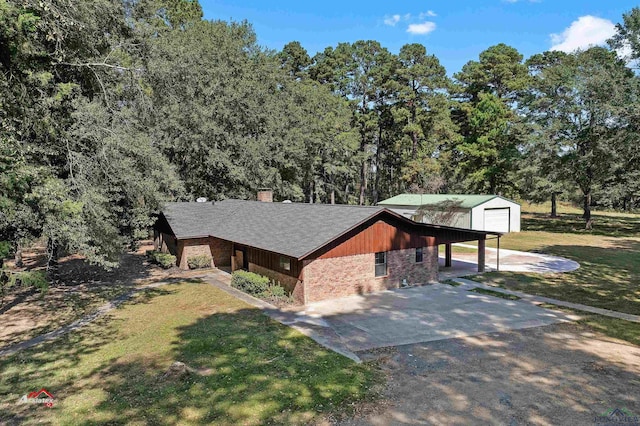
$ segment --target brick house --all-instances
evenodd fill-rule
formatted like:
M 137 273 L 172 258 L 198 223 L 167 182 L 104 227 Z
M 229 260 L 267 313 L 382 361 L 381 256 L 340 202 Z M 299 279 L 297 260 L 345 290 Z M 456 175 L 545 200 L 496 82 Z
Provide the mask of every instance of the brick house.
M 184 202 L 167 204 L 154 224 L 155 248 L 177 255 L 177 266 L 187 270 L 187 258 L 203 254 L 211 258 L 211 266 L 231 270 L 244 269 L 270 277 L 288 289 L 299 303 L 305 303 L 343 296 L 372 292 L 407 285 L 419 285 L 438 282 L 438 245 L 446 244 L 447 264 L 451 264 L 451 243 L 473 241 L 479 241 L 479 269 L 484 268 L 484 245 L 488 232 L 417 223 L 383 207 L 263 202 L 230 199 L 213 203 Z

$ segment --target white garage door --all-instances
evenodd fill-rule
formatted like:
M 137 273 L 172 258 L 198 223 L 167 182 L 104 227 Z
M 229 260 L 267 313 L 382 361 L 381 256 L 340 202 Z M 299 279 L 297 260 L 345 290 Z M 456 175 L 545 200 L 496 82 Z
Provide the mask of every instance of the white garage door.
M 497 208 L 495 209 L 485 209 L 484 214 L 484 230 L 488 231 L 505 232 L 509 232 L 510 228 L 509 224 L 510 218 L 510 208 Z

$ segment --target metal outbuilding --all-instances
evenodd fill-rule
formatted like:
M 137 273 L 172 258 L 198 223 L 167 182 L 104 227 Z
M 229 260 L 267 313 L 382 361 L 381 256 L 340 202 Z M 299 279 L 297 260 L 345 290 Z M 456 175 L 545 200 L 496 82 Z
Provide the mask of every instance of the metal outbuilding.
M 392 210 L 401 215 L 418 222 L 449 226 L 474 230 L 506 233 L 520 231 L 520 205 L 513 201 L 497 195 L 455 194 L 401 194 L 378 203 L 378 205 Z

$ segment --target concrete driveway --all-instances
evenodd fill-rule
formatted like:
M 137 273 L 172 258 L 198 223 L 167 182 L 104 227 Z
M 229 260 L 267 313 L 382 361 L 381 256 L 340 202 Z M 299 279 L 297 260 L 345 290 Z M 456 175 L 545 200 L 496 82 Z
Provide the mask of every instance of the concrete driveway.
M 500 249 L 500 258 L 499 271 L 535 273 L 543 274 L 554 273 L 569 272 L 579 268 L 580 264 L 572 260 L 561 257 L 538 253 L 504 249 Z M 452 267 L 444 267 L 445 261 L 444 257 L 439 258 L 440 269 L 439 273 L 442 280 L 451 278 L 460 277 L 477 274 L 477 253 L 454 253 Z M 486 248 L 486 260 L 485 265 L 486 271 L 496 271 L 498 258 L 496 249 L 492 248 Z M 456 244 L 454 245 L 470 249 L 477 250 L 477 246 L 462 244 Z
M 378 348 L 439 340 L 536 327 L 570 320 L 565 314 L 540 308 L 526 303 L 517 302 L 467 291 L 448 285 L 436 284 L 427 286 L 392 290 L 371 294 L 347 297 L 310 304 L 289 323 L 296 323 L 300 326 L 310 325 L 336 346 L 343 346 L 354 352 Z

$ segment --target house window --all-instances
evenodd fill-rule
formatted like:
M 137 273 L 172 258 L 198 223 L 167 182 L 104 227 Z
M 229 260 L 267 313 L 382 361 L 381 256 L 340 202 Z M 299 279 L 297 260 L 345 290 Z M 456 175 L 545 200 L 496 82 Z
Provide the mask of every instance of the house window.
M 282 256 L 280 258 L 280 269 L 287 270 L 285 271 L 290 271 L 291 269 L 291 265 L 290 258 Z
M 415 262 L 418 263 L 422 263 L 423 261 L 423 249 L 421 246 L 420 248 L 416 248 L 415 258 Z
M 385 276 L 387 275 L 387 253 L 385 252 L 379 252 L 375 253 L 375 275 L 376 277 Z

